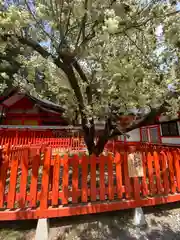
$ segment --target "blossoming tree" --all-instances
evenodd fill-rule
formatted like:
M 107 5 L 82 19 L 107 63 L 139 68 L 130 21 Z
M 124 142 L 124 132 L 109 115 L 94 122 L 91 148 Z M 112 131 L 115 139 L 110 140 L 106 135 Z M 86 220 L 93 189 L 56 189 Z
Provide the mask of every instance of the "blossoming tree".
M 173 1 L 167 4 L 162 1 L 110 0 L 54 0 L 32 1 L 27 0 L 19 1 L 0 1 L 1 6 L 0 21 L 0 86 L 1 90 L 11 85 L 17 85 L 40 97 L 46 97 L 66 106 L 68 118 L 73 122 L 80 117 L 85 140 L 89 153 L 100 154 L 109 139 L 127 132 L 140 126 L 152 123 L 157 115 L 165 111 L 176 113 L 179 109 L 179 85 L 180 75 L 178 58 L 180 53 L 180 15 Z M 135 120 L 124 128 L 118 125 L 118 118 L 121 113 L 125 114 L 134 108 L 141 117 L 139 121 Z M 104 131 L 95 143 L 96 128 L 95 121 L 98 119 L 104 120 Z M 160 25 L 163 30 L 161 34 L 156 31 Z

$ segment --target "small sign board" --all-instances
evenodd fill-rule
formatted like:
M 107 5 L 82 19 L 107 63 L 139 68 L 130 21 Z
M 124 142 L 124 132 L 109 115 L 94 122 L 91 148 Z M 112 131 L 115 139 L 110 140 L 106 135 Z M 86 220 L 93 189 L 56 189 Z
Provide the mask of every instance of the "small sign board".
M 144 176 L 143 167 L 142 157 L 141 153 L 135 152 L 137 153 L 132 153 L 128 155 L 128 169 L 129 177 L 142 177 Z

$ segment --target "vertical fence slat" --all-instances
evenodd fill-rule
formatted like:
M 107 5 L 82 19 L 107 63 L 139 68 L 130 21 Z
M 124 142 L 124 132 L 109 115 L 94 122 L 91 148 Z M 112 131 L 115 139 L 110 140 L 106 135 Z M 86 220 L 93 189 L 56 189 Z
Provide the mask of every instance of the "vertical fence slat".
M 43 168 L 42 181 L 41 191 L 40 198 L 40 209 L 45 210 L 43 209 L 47 209 L 48 205 L 48 201 L 49 187 L 49 175 L 50 171 L 51 155 L 51 150 L 49 147 L 45 149 L 44 164 Z
M 61 161 L 60 163 L 60 158 L 59 154 L 57 154 L 54 162 L 53 171 L 53 180 L 52 195 L 52 205 L 58 205 L 59 193 L 59 179 L 60 171 L 60 167 Z
M 36 155 L 33 157 L 32 162 L 32 174 L 31 178 L 30 193 L 30 207 L 36 207 L 37 196 L 37 192 L 38 188 L 37 190 L 38 177 L 38 173 L 40 162 L 40 153 L 39 155 L 36 151 Z
M 87 184 L 88 168 L 88 160 L 86 156 L 87 155 L 83 155 L 82 160 L 82 184 L 81 183 L 82 187 L 82 194 L 81 196 L 82 202 L 87 202 L 88 198 L 88 188 Z
M 68 202 L 68 183 L 69 171 L 68 156 L 69 155 L 65 154 L 62 162 L 63 164 L 63 179 L 62 186 L 63 184 L 62 191 L 62 204 L 67 204 Z
M 143 172 L 144 176 L 142 178 L 142 194 L 143 196 L 147 196 L 148 194 L 147 178 L 147 160 L 145 152 L 142 152 L 143 169 Z
M 114 198 L 114 191 L 113 176 L 113 160 L 112 155 L 108 155 L 108 194 L 109 200 L 113 200 Z
M 122 175 L 121 160 L 121 155 L 117 152 L 115 156 L 116 172 L 116 180 L 117 190 L 117 194 L 118 198 L 122 198 Z
M 100 170 L 100 200 L 103 200 L 101 201 L 105 200 L 105 183 L 104 179 L 105 167 L 105 156 L 101 155 L 100 158 L 100 162 L 99 166 Z
M 12 154 L 12 158 L 10 162 L 11 166 L 10 172 L 10 176 L 9 189 L 8 193 L 7 208 L 12 209 L 10 208 L 14 208 L 15 199 L 16 189 L 17 174 L 18 168 L 18 164 L 19 152 L 18 150 L 18 155 Z
M 179 193 L 180 191 L 180 168 L 179 163 L 180 159 L 178 157 L 177 151 L 173 151 L 174 163 L 175 167 L 175 171 L 177 184 L 177 189 Z
M 50 167 L 49 174 L 49 191 L 51 191 L 53 186 L 53 176 L 54 166 L 51 165 Z
M 72 203 L 76 203 L 78 202 L 78 198 L 77 194 L 78 190 L 78 170 L 79 160 L 77 155 L 74 155 L 72 162 L 73 162 L 73 166 L 72 181 Z
M 159 159 L 158 152 L 154 152 L 153 154 L 154 158 L 154 162 L 155 168 L 156 180 L 157 192 L 159 195 L 162 191 L 163 193 L 162 188 L 162 187 L 160 175 L 160 168 Z
M 149 186 L 150 193 L 152 196 L 155 192 L 154 182 L 153 173 L 152 160 L 152 156 L 150 152 L 148 152 L 147 159 L 148 174 Z
M 128 153 L 126 152 L 124 152 L 124 157 L 123 161 L 124 169 L 123 168 L 124 172 L 124 176 L 125 190 L 125 195 L 127 199 L 131 198 L 131 194 L 132 190 L 131 182 L 129 177 L 128 168 Z
M 134 194 L 133 194 L 136 201 L 140 200 L 140 188 L 139 179 L 140 178 L 136 177 L 131 178 L 133 179 L 133 190 Z
M 91 168 L 91 192 L 90 190 L 91 194 L 91 201 L 96 201 L 96 156 L 92 155 L 90 158 Z
M 28 172 L 28 165 L 29 149 L 24 149 L 22 153 L 21 164 L 21 171 L 20 188 L 20 196 L 19 205 L 22 209 L 23 208 L 25 207 L 26 199 L 26 188 Z
M 167 154 L 168 158 L 169 168 L 170 181 L 171 185 L 170 183 L 171 187 L 169 188 L 171 188 L 171 192 L 174 193 L 175 193 L 176 189 L 175 182 L 175 176 L 174 169 L 173 158 L 172 153 L 168 151 Z
M 3 208 L 4 198 L 5 185 L 6 181 L 7 173 L 9 162 L 9 152 L 7 151 L 3 153 L 5 154 L 4 159 L 1 159 L 2 162 L 0 162 L 0 208 Z
M 165 153 L 166 152 L 161 152 L 162 160 L 162 169 L 163 181 L 164 193 L 167 194 L 169 193 L 169 183 L 168 172 L 168 168 L 167 157 Z

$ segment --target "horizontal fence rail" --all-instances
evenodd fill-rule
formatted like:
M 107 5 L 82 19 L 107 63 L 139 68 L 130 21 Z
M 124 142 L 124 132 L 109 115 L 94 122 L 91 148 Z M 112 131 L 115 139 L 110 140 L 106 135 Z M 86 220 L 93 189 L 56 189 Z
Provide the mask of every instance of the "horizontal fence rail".
M 9 146 L 16 145 L 39 144 L 47 144 L 52 147 L 54 148 L 58 148 L 59 150 L 80 151 L 86 150 L 86 146 L 82 137 L 77 137 L 73 136 L 72 132 L 64 131 L 66 132 L 55 130 L 50 130 L 52 129 L 46 130 L 23 130 L 17 129 L 19 130 L 13 129 L 0 129 L 0 146 L 2 146 L 7 144 L 11 145 Z
M 95 156 L 88 156 L 84 153 L 71 155 L 66 154 L 61 155 L 57 152 L 54 156 L 52 153 L 53 148 L 48 146 L 39 144 L 30 146 L 6 146 L 2 151 L 0 165 L 0 220 L 30 219 L 60 217 L 109 211 L 166 203 L 180 200 L 180 149 L 176 148 L 162 148 L 142 147 L 138 151 L 140 158 L 139 162 L 134 162 L 139 172 L 134 175 L 131 159 L 132 154 L 126 148 L 122 148 L 118 151 L 107 155 Z
M 84 141 L 83 137 L 79 136 L 73 136 L 72 131 L 61 131 L 49 129 L 44 130 L 26 129 L 0 129 L 0 148 L 7 144 L 10 146 L 29 145 L 46 145 L 50 146 L 53 150 L 53 155 L 56 155 L 57 153 L 74 152 L 78 153 L 79 152 L 87 152 L 87 148 Z M 133 145 L 137 147 L 137 149 L 147 148 L 151 148 L 155 149 L 161 147 L 153 144 L 137 142 L 126 142 L 126 143 L 119 141 L 114 141 L 112 140 L 107 143 L 105 147 L 105 151 L 110 151 L 114 153 L 117 151 L 127 151 L 129 146 Z M 166 146 L 161 145 L 162 148 Z

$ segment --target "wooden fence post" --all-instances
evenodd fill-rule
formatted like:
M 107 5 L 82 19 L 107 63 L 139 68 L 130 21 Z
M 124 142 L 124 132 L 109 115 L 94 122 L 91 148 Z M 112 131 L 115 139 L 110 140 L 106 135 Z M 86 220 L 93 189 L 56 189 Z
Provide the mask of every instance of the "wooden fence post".
M 6 184 L 7 171 L 9 163 L 9 151 L 10 153 L 9 145 L 5 145 L 5 146 L 2 150 L 2 156 L 0 164 L 0 208 L 3 208 L 4 200 L 5 182 Z
M 49 175 L 50 171 L 51 155 L 51 150 L 49 147 L 45 149 L 44 162 L 43 170 L 42 181 L 42 185 L 40 197 L 40 209 L 43 210 L 47 209 L 48 205 L 48 201 L 49 187 Z

